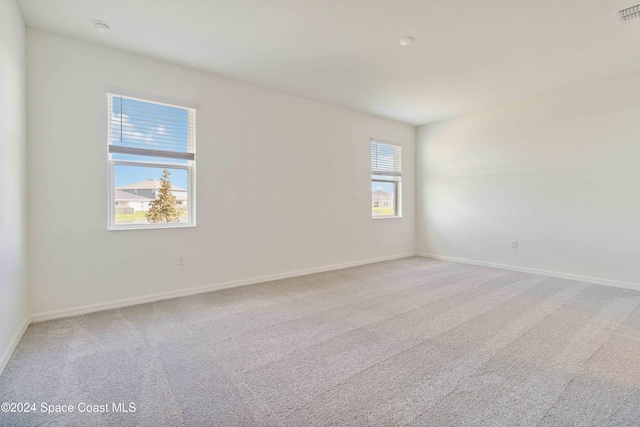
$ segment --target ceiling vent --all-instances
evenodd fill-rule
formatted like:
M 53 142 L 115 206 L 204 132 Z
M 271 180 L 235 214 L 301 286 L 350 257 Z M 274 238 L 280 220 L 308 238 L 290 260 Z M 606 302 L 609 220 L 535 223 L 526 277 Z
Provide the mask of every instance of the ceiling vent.
M 617 13 L 618 18 L 620 22 L 625 22 L 631 20 L 631 19 L 640 18 L 640 4 L 637 4 L 637 5 L 626 8 L 619 11 Z

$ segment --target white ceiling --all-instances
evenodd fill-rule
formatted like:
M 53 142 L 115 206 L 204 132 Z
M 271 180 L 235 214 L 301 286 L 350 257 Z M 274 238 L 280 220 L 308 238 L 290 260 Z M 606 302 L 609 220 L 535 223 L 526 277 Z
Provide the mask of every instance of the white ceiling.
M 640 70 L 640 18 L 620 25 L 614 16 L 617 10 L 636 4 L 639 0 L 182 0 L 17 0 L 27 25 L 214 73 L 219 75 L 300 96 L 417 125 L 474 111 L 507 102 L 530 97 L 608 77 Z M 107 34 L 95 32 L 92 20 L 105 20 L 113 29 Z M 408 34 L 416 38 L 415 45 L 400 47 L 399 40 Z

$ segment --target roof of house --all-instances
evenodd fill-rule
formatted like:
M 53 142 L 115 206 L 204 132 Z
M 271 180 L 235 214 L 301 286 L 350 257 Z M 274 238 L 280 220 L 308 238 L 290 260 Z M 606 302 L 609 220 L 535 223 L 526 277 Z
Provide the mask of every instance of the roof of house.
M 380 189 L 377 190 L 372 193 L 375 195 L 386 196 L 390 196 L 393 194 L 384 191 Z
M 141 201 L 141 202 L 154 200 L 150 198 L 144 196 L 138 195 L 117 189 L 115 191 L 115 200 L 118 201 Z
M 159 189 L 161 184 L 161 180 L 155 179 L 150 179 L 142 181 L 133 184 L 125 185 L 117 187 L 116 188 L 121 190 L 130 189 L 142 190 L 155 189 Z M 177 186 L 172 184 L 172 191 L 188 191 L 185 189 Z

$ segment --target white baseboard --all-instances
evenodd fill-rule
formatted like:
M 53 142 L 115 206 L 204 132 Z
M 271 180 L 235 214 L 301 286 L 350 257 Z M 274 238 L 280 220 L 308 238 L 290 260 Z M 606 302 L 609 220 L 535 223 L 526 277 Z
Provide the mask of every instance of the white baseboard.
M 565 279 L 608 286 L 628 289 L 640 291 L 640 284 L 636 283 L 626 282 L 578 275 L 574 274 L 543 270 L 531 268 L 521 267 L 503 264 L 479 261 L 433 254 L 417 253 L 418 256 L 436 259 L 456 262 L 490 267 L 533 274 L 541 275 Z
M 0 374 L 1 376 L 18 344 L 31 322 L 29 318 L 25 318 L 21 326 L 16 332 L 9 343 L 9 344 L 0 358 Z
M 225 289 L 294 277 L 352 267 L 362 265 L 408 257 L 418 255 L 414 253 L 404 254 L 344 263 L 321 267 L 294 271 L 286 273 L 258 277 L 247 279 L 191 288 L 175 291 L 164 292 L 146 296 L 122 299 L 109 302 L 86 305 L 77 307 L 34 314 L 31 317 L 31 322 L 39 322 L 84 314 L 111 309 L 152 302 L 208 292 Z

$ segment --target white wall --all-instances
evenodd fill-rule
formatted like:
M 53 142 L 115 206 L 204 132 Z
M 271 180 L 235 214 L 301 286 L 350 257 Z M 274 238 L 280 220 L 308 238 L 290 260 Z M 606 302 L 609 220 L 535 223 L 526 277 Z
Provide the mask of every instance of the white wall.
M 3 369 L 25 327 L 28 316 L 26 263 L 26 218 L 26 134 L 25 117 L 25 27 L 17 6 L 13 0 L 0 0 L 0 374 Z
M 420 253 L 589 277 L 605 283 L 623 282 L 631 286 L 640 284 L 640 84 L 640 73 L 570 90 L 421 127 L 417 131 L 417 248 Z M 510 249 L 510 240 L 518 240 L 518 250 Z
M 29 148 L 30 294 L 31 310 L 36 319 L 87 306 L 210 285 L 413 253 L 415 249 L 415 154 L 415 127 L 299 98 L 29 28 L 27 36 L 28 116 Z M 106 91 L 112 89 L 197 106 L 197 228 L 107 232 Z M 404 219 L 372 220 L 370 210 L 370 161 L 369 144 L 372 136 L 404 145 Z M 186 256 L 186 266 L 177 266 L 177 255 Z

